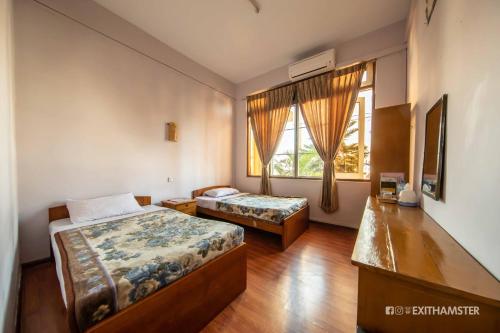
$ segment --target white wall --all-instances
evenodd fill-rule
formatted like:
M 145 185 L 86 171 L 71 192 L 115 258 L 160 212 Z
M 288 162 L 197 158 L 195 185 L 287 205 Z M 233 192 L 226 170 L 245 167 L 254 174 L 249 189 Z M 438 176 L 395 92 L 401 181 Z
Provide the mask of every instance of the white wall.
M 49 253 L 47 209 L 69 198 L 84 198 L 128 191 L 143 195 L 152 195 L 154 203 L 173 196 L 189 196 L 192 189 L 217 183 L 232 183 L 232 147 L 233 99 L 211 88 L 70 19 L 30 0 L 18 0 L 15 5 L 16 93 L 16 131 L 17 139 L 21 260 L 25 262 L 47 257 Z M 176 144 L 165 140 L 165 124 L 169 120 L 177 123 L 179 140 Z M 95 27 L 106 29 L 103 25 L 112 14 L 98 12 Z M 151 40 L 136 35 L 135 45 L 150 46 Z M 129 30 L 128 23 L 122 21 L 124 30 Z M 167 177 L 174 177 L 174 183 L 167 183 Z M 94 24 L 90 19 L 86 24 Z
M 12 4 L 10 0 L 0 0 L 0 160 L 2 164 L 0 168 L 0 332 L 15 332 L 15 323 L 19 281 L 18 240 L 17 201 L 16 196 L 14 130 L 13 116 L 12 51 Z
M 220 75 L 199 64 L 148 34 L 142 30 L 93 1 L 44 0 L 35 0 L 53 9 L 106 35 L 139 51 L 147 56 L 154 58 L 175 70 L 183 73 L 197 81 L 201 82 L 206 85 L 229 96 L 234 97 L 235 91 L 235 85 Z M 35 1 L 33 0 L 16 0 L 19 1 Z
M 337 62 L 340 67 L 357 61 L 378 58 L 376 71 L 375 94 L 375 107 L 381 107 L 405 103 L 406 97 L 406 63 L 405 34 L 405 22 L 399 22 L 337 46 L 329 45 L 337 50 Z M 339 199 L 339 210 L 332 214 L 326 214 L 319 207 L 321 192 L 321 180 L 293 179 L 283 179 L 271 178 L 273 194 L 280 195 L 294 195 L 307 197 L 311 205 L 310 219 L 317 221 L 357 228 L 359 225 L 365 204 L 370 192 L 370 182 L 338 181 Z M 246 162 L 246 107 L 245 96 L 259 90 L 263 90 L 288 81 L 287 65 L 237 85 L 237 94 L 235 120 L 235 147 L 234 176 L 237 187 L 244 191 L 259 192 L 260 181 L 259 177 L 247 177 Z
M 422 205 L 425 211 L 453 236 L 459 243 L 498 278 L 500 278 L 500 243 L 498 239 L 500 232 L 500 206 L 498 202 L 500 183 L 500 115 L 498 99 L 500 88 L 500 46 L 499 42 L 500 22 L 500 2 L 496 0 L 484 0 L 472 2 L 464 0 L 439 0 L 437 4 L 430 25 L 424 23 L 424 1 L 413 1 L 409 23 L 408 50 L 408 93 L 416 122 L 414 179 L 416 189 L 420 188 L 423 153 L 425 114 L 444 92 L 448 94 L 447 127 L 444 181 L 444 199 L 437 202 L 423 195 Z

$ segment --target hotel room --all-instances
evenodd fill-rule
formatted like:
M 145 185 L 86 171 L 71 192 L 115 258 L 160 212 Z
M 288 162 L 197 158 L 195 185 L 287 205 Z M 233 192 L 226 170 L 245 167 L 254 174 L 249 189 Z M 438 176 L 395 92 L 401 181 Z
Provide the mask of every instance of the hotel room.
M 0 332 L 500 332 L 500 206 L 497 201 L 500 184 L 500 112 L 494 97 L 500 88 L 499 58 L 500 2 L 496 0 L 309 0 L 144 0 L 0 0 L 0 160 Z

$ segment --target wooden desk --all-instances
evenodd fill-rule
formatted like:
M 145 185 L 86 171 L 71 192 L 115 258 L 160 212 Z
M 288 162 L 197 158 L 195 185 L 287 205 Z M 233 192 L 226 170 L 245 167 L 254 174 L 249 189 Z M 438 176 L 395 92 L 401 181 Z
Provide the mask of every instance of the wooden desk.
M 379 204 L 375 198 L 370 197 L 367 203 L 352 257 L 352 263 L 359 267 L 358 297 L 357 325 L 367 331 L 388 332 L 441 332 L 445 331 L 462 332 L 500 332 L 500 283 L 446 232 L 421 209 L 404 207 L 392 204 Z M 474 312 L 477 308 L 480 315 L 437 315 L 435 309 L 442 312 L 442 306 L 460 306 L 462 313 L 466 311 Z M 423 310 L 423 306 L 434 307 Z

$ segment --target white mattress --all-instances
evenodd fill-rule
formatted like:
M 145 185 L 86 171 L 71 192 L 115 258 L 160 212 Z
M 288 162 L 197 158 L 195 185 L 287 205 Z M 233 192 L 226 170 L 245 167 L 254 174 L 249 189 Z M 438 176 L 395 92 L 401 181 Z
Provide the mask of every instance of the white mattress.
M 153 205 L 143 206 L 145 210 L 140 212 L 112 217 L 81 223 L 76 224 L 71 222 L 69 218 L 54 221 L 49 224 L 49 230 L 54 257 L 56 265 L 56 270 L 64 303 L 67 307 L 66 301 L 66 297 L 64 281 L 61 264 L 61 258 L 60 254 L 55 238 L 55 234 L 61 231 L 95 224 L 112 221 L 124 218 L 143 214 L 149 212 L 165 209 L 167 209 L 162 207 Z
M 220 197 L 215 198 L 217 197 L 201 196 L 195 198 L 195 199 L 197 203 L 197 206 L 213 210 L 217 210 L 217 206 L 216 203 L 221 200 L 224 199 L 231 198 L 239 196 L 249 194 L 247 193 L 237 193 L 237 194 Z

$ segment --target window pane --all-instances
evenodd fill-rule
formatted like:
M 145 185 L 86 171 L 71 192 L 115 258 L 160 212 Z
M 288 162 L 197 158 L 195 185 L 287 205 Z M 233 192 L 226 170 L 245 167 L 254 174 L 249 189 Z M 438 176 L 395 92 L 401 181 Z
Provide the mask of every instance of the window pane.
M 359 141 L 359 130 L 358 126 L 359 122 L 359 103 L 356 103 L 351 120 L 350 120 L 348 129 L 347 129 L 342 143 L 335 161 L 335 171 L 339 173 L 358 173 L 359 167 L 359 149 L 358 145 Z
M 290 109 L 290 110 L 287 121 L 285 128 L 286 129 L 288 129 L 293 130 L 295 126 L 295 106 L 292 106 Z
M 299 111 L 298 117 L 298 127 L 301 128 L 305 127 L 306 126 L 304 120 L 302 116 L 302 113 Z M 298 107 L 297 108 L 298 110 L 301 110 Z
M 299 131 L 298 141 L 298 145 L 299 153 L 305 153 L 313 151 L 315 152 L 315 148 L 313 144 L 308 131 L 307 128 L 300 128 Z
M 271 175 L 276 176 L 283 176 L 294 177 L 294 164 L 293 160 L 294 154 L 282 155 L 277 155 L 275 154 L 271 161 Z
M 335 161 L 335 171 L 338 173 L 358 173 L 358 166 L 359 158 L 357 144 L 353 145 L 348 145 L 342 144 Z
M 323 171 L 323 162 L 317 152 L 314 149 L 312 153 L 300 153 L 298 156 L 298 165 L 299 177 L 322 177 Z
M 295 149 L 295 137 L 294 130 L 292 129 L 290 130 L 286 130 L 284 131 L 279 143 L 276 151 L 275 154 L 293 154 Z
M 270 172 L 271 176 L 281 176 L 294 177 L 294 167 L 295 145 L 295 106 L 292 106 L 290 110 L 289 116 L 284 131 L 274 155 L 271 161 Z
M 298 177 L 321 177 L 323 172 L 323 162 L 319 156 L 313 144 L 308 131 L 305 127 L 300 128 L 300 124 L 303 120 L 301 115 L 299 115 L 298 143 Z
M 248 162 L 248 175 L 253 176 L 260 176 L 261 174 L 261 163 L 253 135 L 253 132 L 251 128 L 250 122 L 248 122 L 248 158 L 247 156 Z
M 372 62 L 368 62 L 370 63 L 367 63 L 366 69 L 363 73 L 362 78 L 361 87 L 369 86 L 373 84 L 374 70 L 373 65 L 374 67 L 374 63 Z

